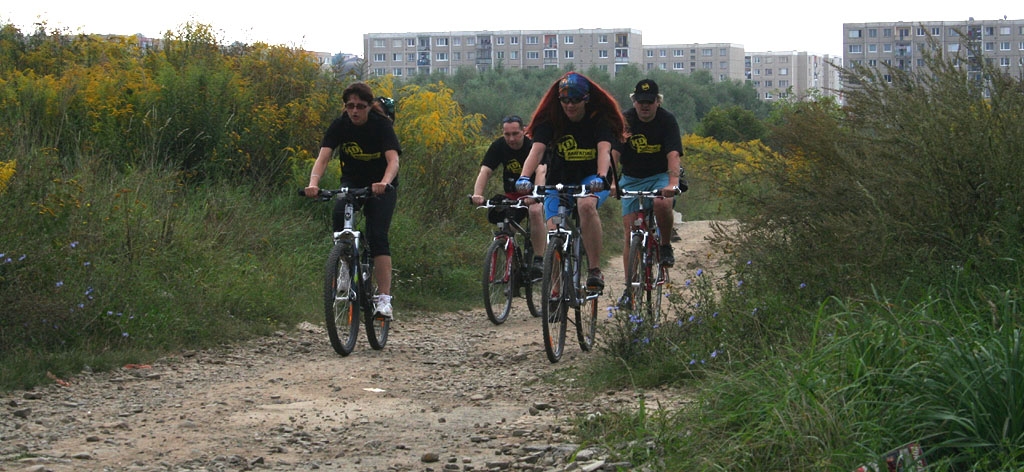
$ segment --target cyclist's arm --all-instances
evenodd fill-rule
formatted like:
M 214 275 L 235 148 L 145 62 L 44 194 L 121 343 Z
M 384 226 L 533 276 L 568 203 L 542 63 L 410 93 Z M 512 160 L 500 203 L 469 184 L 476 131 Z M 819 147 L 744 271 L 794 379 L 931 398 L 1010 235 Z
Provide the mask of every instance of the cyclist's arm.
M 385 151 L 385 158 L 387 161 L 387 166 L 380 182 L 372 184 L 372 190 L 374 194 L 379 195 L 383 194 L 386 190 L 388 186 L 392 184 L 398 172 L 399 166 L 399 156 L 397 150 L 390 149 Z
M 598 175 L 607 177 L 611 163 L 611 153 L 612 147 L 610 141 L 599 141 L 597 145 L 597 173 Z
M 523 165 L 523 168 L 520 175 L 528 177 L 534 177 L 534 174 L 542 163 L 543 156 L 546 149 L 546 145 L 542 143 L 534 141 L 532 145 L 528 156 Z
M 330 161 L 333 154 L 333 149 L 329 147 L 321 147 L 317 158 L 312 168 L 308 185 L 304 191 L 306 196 L 311 198 L 316 197 L 319 192 L 319 183 Z
M 541 186 L 546 185 L 546 176 L 547 164 L 542 164 L 537 166 L 535 173 L 535 184 Z
M 680 156 L 678 151 L 670 151 L 667 156 L 668 164 L 668 168 L 667 172 L 669 179 L 668 187 L 672 192 L 674 197 L 675 189 L 678 187 L 679 183 Z
M 492 174 L 492 169 L 486 166 L 482 165 L 475 182 L 473 189 L 473 194 L 471 198 L 474 205 L 482 205 L 485 199 L 483 193 L 487 183 Z

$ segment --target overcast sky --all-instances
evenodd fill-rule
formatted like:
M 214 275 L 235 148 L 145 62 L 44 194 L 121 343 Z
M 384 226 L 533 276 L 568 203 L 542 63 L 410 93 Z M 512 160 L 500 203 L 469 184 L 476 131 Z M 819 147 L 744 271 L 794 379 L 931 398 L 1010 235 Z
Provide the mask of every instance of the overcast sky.
M 223 43 L 238 41 L 246 43 L 262 42 L 330 53 L 344 52 L 362 55 L 362 34 L 375 33 L 620 28 L 630 28 L 642 32 L 644 45 L 688 43 L 730 43 L 742 45 L 747 52 L 795 51 L 842 56 L 842 23 L 889 21 L 962 21 L 974 16 L 975 20 L 1024 19 L 1024 1 L 996 0 L 977 3 L 961 0 L 935 0 L 928 2 L 873 0 L 842 2 L 796 0 L 771 2 L 749 0 L 688 2 L 660 0 L 645 2 L 553 2 L 544 0 L 498 1 L 450 1 L 396 0 L 375 2 L 292 0 L 279 3 L 182 0 L 140 2 L 123 0 L 8 0 L 0 8 L 0 23 L 16 25 L 26 34 L 35 30 L 34 23 L 45 22 L 48 29 L 59 28 L 75 33 L 100 34 L 138 34 L 160 38 L 166 30 L 177 31 L 188 22 L 210 25 Z

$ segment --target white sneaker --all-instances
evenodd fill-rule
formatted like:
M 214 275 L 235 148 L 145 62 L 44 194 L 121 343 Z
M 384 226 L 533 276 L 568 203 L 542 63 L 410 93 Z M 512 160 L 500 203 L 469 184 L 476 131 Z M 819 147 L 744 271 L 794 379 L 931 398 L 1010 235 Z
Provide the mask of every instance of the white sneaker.
M 381 295 L 376 296 L 375 307 L 375 315 L 391 320 L 393 320 L 393 312 L 391 304 L 391 295 Z

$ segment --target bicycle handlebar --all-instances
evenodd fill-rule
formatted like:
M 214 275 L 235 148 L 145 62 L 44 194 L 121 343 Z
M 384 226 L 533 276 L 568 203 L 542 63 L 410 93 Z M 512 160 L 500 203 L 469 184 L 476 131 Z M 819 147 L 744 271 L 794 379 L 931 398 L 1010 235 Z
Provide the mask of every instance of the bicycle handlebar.
M 318 201 L 328 201 L 338 195 L 344 195 L 351 196 L 355 198 L 368 198 L 372 196 L 372 187 L 370 186 L 357 188 L 353 187 L 342 187 L 334 190 L 328 189 L 319 189 L 318 196 L 312 197 Z M 299 196 L 305 196 L 305 189 L 299 189 L 297 192 Z M 390 191 L 393 187 L 389 184 L 386 191 Z
M 529 195 L 514 198 L 504 197 L 499 201 L 493 201 L 493 199 L 486 199 L 482 205 L 477 206 L 478 209 L 503 208 L 511 208 L 526 209 L 529 207 L 522 201 L 527 198 L 533 198 Z M 472 195 L 467 196 L 472 200 Z

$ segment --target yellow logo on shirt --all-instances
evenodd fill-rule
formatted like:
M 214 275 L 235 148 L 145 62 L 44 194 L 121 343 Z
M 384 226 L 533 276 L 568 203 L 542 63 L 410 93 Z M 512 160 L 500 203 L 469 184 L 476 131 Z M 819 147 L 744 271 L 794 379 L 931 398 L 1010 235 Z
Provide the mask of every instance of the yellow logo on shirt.
M 661 144 L 654 145 L 648 144 L 646 136 L 642 134 L 637 135 L 632 135 L 629 139 L 630 146 L 639 154 L 653 154 L 661 152 Z
M 359 160 L 368 161 L 382 157 L 380 152 L 374 153 L 365 153 L 357 142 L 348 142 L 341 146 L 344 153 L 353 158 Z
M 560 156 L 566 161 L 584 161 L 596 159 L 596 149 L 588 148 L 579 148 L 574 136 L 570 135 L 565 135 L 557 144 L 557 149 Z

